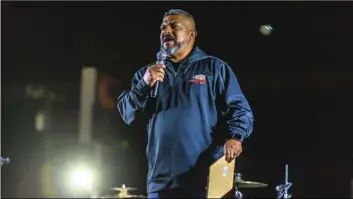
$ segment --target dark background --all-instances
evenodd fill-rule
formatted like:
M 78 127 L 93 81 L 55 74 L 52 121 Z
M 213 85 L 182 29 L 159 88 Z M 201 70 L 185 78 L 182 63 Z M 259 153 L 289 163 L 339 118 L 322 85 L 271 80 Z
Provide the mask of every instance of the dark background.
M 52 130 L 62 148 L 72 143 L 77 136 L 80 72 L 83 66 L 93 66 L 117 79 L 119 83 L 113 97 L 117 97 L 123 88 L 128 88 L 133 74 L 139 68 L 153 61 L 159 46 L 159 28 L 164 12 L 172 8 L 184 9 L 194 15 L 198 32 L 197 43 L 203 50 L 228 62 L 232 67 L 254 112 L 256 121 L 254 133 L 244 144 L 244 152 L 237 162 L 237 171 L 242 173 L 245 180 L 258 181 L 268 183 L 268 188 L 253 191 L 246 194 L 261 197 L 275 197 L 274 187 L 284 181 L 284 164 L 289 163 L 290 181 L 294 184 L 290 191 L 296 197 L 350 197 L 350 182 L 352 170 L 353 94 L 353 60 L 353 2 L 177 2 L 6 2 L 2 2 L 1 64 L 2 68 L 2 156 L 10 156 L 13 162 L 2 167 L 2 197 L 18 197 L 19 184 L 25 178 L 36 179 L 30 168 L 38 164 L 41 138 L 34 132 L 34 115 L 39 103 L 24 97 L 24 87 L 29 84 L 43 85 L 64 96 L 66 100 L 55 104 L 53 114 L 54 120 Z M 130 145 L 128 150 L 118 149 L 105 157 L 106 175 L 105 186 L 117 186 L 123 183 L 138 187 L 141 193 L 145 192 L 146 162 L 144 148 L 146 143 L 144 130 L 127 127 L 116 112 L 97 108 L 96 112 L 95 131 L 96 136 L 110 140 L 111 146 L 125 139 Z M 259 27 L 263 24 L 271 24 L 275 30 L 271 36 L 260 35 Z M 37 189 L 34 182 L 28 190 Z

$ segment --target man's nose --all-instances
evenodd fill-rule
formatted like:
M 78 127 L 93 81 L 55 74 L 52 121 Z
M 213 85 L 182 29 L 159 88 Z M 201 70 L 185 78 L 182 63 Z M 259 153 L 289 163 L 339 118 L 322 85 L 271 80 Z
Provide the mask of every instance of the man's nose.
M 170 26 L 166 26 L 164 32 L 170 34 L 168 33 L 172 33 L 172 28 Z

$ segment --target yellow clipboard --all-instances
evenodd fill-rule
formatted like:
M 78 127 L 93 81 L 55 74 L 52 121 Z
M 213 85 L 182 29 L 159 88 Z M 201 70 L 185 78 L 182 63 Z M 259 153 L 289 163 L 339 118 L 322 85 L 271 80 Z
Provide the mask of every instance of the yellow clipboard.
M 232 190 L 234 181 L 235 163 L 235 159 L 228 163 L 225 159 L 225 155 L 215 162 L 210 166 L 209 171 L 207 190 L 207 198 L 221 198 L 223 197 Z

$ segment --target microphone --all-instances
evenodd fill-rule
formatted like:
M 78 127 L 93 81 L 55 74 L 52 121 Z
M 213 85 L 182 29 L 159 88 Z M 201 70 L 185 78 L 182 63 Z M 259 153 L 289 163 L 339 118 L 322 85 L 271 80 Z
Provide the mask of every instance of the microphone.
M 162 50 L 158 52 L 156 58 L 157 56 L 157 60 L 156 64 L 164 64 L 164 62 L 167 58 L 167 51 L 163 49 Z M 158 91 L 160 82 L 161 81 L 157 81 L 155 84 L 155 86 L 151 93 L 151 97 L 153 98 L 157 98 Z

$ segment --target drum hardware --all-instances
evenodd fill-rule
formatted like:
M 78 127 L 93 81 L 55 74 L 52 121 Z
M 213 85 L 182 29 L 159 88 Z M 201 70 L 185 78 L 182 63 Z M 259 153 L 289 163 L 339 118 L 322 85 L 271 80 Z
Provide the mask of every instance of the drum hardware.
M 235 183 L 238 187 L 239 188 L 248 188 L 246 189 L 253 188 L 263 188 L 268 186 L 269 185 L 264 183 L 251 181 L 246 181 L 241 178 L 241 174 L 240 173 L 236 173 L 235 176 Z
M 242 199 L 243 198 L 243 194 L 239 191 L 239 185 L 238 183 L 241 179 L 242 181 L 241 177 L 241 173 L 235 173 L 235 193 L 234 193 L 236 198 L 238 199 Z
M 111 188 L 112 190 L 121 191 L 132 191 L 137 190 L 137 188 L 131 187 L 126 187 L 125 183 L 124 185 L 123 183 L 122 187 L 115 187 Z
M 116 187 L 110 188 L 113 190 L 118 191 L 120 192 L 116 195 L 112 197 L 109 198 L 147 198 L 146 196 L 140 195 L 131 195 L 130 196 L 129 191 L 133 191 L 137 190 L 137 188 L 131 187 L 126 187 L 124 183 L 122 186 L 123 187 Z
M 285 184 L 281 184 L 277 186 L 276 185 L 277 197 L 278 199 L 284 197 L 282 198 L 287 199 L 291 198 L 291 194 L 288 194 L 288 190 L 292 185 L 292 183 L 290 182 L 288 182 L 288 164 L 286 164 L 285 167 Z
M 10 159 L 8 157 L 6 158 L 1 157 L 1 166 L 5 164 L 9 164 L 10 163 Z
M 239 189 L 244 188 L 248 189 L 251 188 L 263 188 L 268 186 L 267 184 L 259 182 L 246 181 L 241 178 L 241 173 L 235 173 L 235 190 L 235 194 L 234 192 L 236 198 L 238 199 L 242 199 L 243 198 L 243 194 L 241 193 Z

